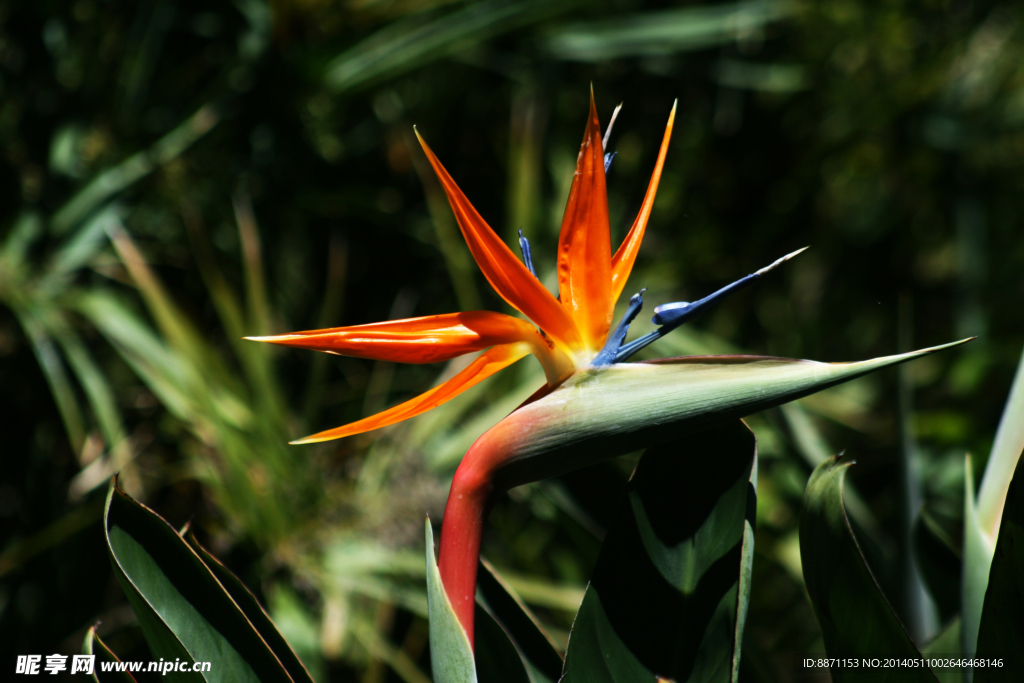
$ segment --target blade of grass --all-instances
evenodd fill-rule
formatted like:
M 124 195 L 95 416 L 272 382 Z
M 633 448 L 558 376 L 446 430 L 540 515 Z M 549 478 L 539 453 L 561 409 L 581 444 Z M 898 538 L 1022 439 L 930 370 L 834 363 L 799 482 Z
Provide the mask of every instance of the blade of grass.
M 405 683 L 430 683 L 430 679 L 422 672 L 403 650 L 384 638 L 370 625 L 357 618 L 352 625 L 352 632 L 355 637 L 373 657 L 382 661 L 396 673 Z
M 247 335 L 256 336 L 271 334 L 270 308 L 267 296 L 262 255 L 262 250 L 259 232 L 250 198 L 246 191 L 239 189 L 233 199 L 233 208 L 242 248 L 248 319 L 249 317 Z
M 60 345 L 69 364 L 85 394 L 108 447 L 114 449 L 123 441 L 127 434 L 124 428 L 122 415 L 112 388 L 106 376 L 93 359 L 87 348 L 73 328 L 62 320 L 54 326 L 55 337 Z
M 81 451 L 85 436 L 85 422 L 75 392 L 67 375 L 64 364 L 52 340 L 46 332 L 43 324 L 32 314 L 14 309 L 23 329 L 29 338 L 35 355 L 50 388 L 63 422 L 72 450 L 77 453 Z
M 327 65 L 324 74 L 324 82 L 327 88 L 337 93 L 353 90 L 387 78 L 392 78 L 444 57 L 467 49 L 502 34 L 539 21 L 572 7 L 572 3 L 562 1 L 532 0 L 525 2 L 510 2 L 503 0 L 474 3 L 434 19 L 426 19 L 421 15 L 392 23 L 338 56 Z
M 336 233 L 331 236 L 328 252 L 327 280 L 323 299 L 323 303 L 316 328 L 320 329 L 337 325 L 340 320 L 344 306 L 344 296 L 348 267 L 348 248 L 346 239 Z M 303 413 L 304 424 L 310 429 L 317 423 L 320 413 L 329 365 L 327 354 L 313 354 L 309 371 Z
M 153 171 L 159 166 L 167 163 L 181 154 L 213 128 L 219 121 L 221 114 L 214 105 L 206 104 L 173 130 L 161 138 L 149 149 L 136 153 L 116 166 L 100 173 L 61 207 L 50 219 L 50 230 L 56 235 L 64 235 L 101 205 Z
M 674 52 L 698 50 L 721 44 L 735 41 L 746 33 L 788 16 L 796 7 L 793 3 L 768 0 L 751 0 L 746 2 L 622 15 L 610 19 L 569 25 L 552 31 L 545 43 L 546 49 L 557 58 L 578 61 L 600 61 L 631 56 L 660 55 Z
M 103 501 L 95 500 L 88 504 L 74 509 L 50 523 L 45 527 L 31 536 L 8 543 L 6 548 L 0 554 L 0 579 L 21 566 L 29 559 L 62 543 L 67 539 L 100 519 L 103 511 Z

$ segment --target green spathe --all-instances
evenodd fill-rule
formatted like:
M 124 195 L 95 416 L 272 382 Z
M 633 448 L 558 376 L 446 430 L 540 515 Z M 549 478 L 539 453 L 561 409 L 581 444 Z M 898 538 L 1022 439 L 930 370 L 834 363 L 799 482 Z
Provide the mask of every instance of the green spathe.
M 607 458 L 662 443 L 791 401 L 891 365 L 917 358 L 970 341 L 961 341 L 898 355 L 851 363 L 832 363 L 754 356 L 708 356 L 668 359 L 647 363 L 621 364 L 581 370 L 548 395 L 517 410 L 482 437 L 474 446 L 503 454 L 496 476 L 498 487 L 507 488 L 574 470 Z
M 468 638 L 457 618 L 442 584 L 434 553 L 433 534 L 429 518 L 425 525 L 430 649 L 434 683 L 477 683 L 475 664 L 472 648 Z

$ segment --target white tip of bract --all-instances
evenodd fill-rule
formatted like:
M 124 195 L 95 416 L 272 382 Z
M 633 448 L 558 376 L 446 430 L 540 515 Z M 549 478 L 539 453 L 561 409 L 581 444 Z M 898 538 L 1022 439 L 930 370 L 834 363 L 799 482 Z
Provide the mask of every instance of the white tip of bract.
M 762 275 L 772 270 L 787 261 L 793 258 L 809 248 L 810 247 L 804 247 L 780 258 L 771 264 L 755 272 L 755 275 Z
M 614 110 L 611 116 L 602 141 L 602 148 L 606 151 L 614 124 L 624 103 L 619 103 Z

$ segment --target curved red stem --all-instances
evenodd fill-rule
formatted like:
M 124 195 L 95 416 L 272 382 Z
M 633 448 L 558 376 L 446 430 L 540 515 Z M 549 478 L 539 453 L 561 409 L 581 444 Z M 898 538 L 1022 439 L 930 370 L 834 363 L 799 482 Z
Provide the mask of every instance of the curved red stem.
M 494 448 L 502 441 L 481 438 L 470 448 L 456 472 L 450 491 L 443 518 L 438 563 L 442 583 L 459 621 L 468 635 L 471 647 L 474 642 L 474 619 L 476 580 L 483 526 L 488 511 L 491 494 L 495 491 L 495 473 L 505 459 L 503 449 Z

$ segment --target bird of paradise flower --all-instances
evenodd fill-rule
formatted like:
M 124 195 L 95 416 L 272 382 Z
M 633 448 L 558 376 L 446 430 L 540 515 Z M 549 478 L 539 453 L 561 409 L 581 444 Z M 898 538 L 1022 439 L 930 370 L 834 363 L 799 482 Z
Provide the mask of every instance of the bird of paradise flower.
M 415 398 L 364 419 L 293 441 L 297 445 L 337 439 L 394 424 L 440 406 L 488 377 L 532 353 L 543 365 L 547 382 L 534 399 L 558 386 L 579 369 L 624 361 L 651 342 L 687 320 L 724 295 L 739 288 L 800 252 L 797 251 L 695 303 L 684 302 L 658 307 L 654 321 L 660 329 L 627 345 L 624 341 L 628 326 L 642 306 L 642 293 L 634 295 L 619 327 L 609 336 L 614 309 L 635 262 L 653 206 L 669 144 L 676 110 L 673 104 L 655 167 L 639 212 L 617 252 L 611 253 L 605 176 L 612 157 L 603 153 L 611 124 L 603 140 L 592 92 L 589 118 L 560 231 L 557 258 L 559 297 L 552 295 L 535 275 L 528 241 L 521 236 L 522 262 L 478 213 L 417 131 L 417 138 L 441 182 L 471 252 L 490 285 L 510 305 L 533 322 L 493 311 L 473 311 L 435 315 L 355 326 L 306 331 L 249 339 L 361 358 L 402 363 L 435 363 L 476 352 L 485 351 L 454 377 Z
M 471 204 L 417 131 L 417 136 L 442 185 L 474 259 L 497 294 L 532 322 L 498 312 L 476 311 L 436 315 L 364 325 L 308 331 L 252 339 L 367 359 L 411 363 L 433 363 L 480 351 L 484 352 L 451 379 L 408 401 L 364 419 L 300 439 L 292 443 L 311 443 L 346 437 L 400 422 L 439 406 L 532 352 L 542 365 L 548 381 L 523 405 L 473 443 L 455 474 L 444 515 L 438 563 L 428 550 L 428 588 L 435 595 L 442 584 L 446 610 L 458 621 L 465 650 L 472 653 L 475 585 L 483 525 L 492 496 L 513 486 L 556 475 L 793 400 L 884 367 L 943 349 L 958 343 L 854 363 L 830 363 L 749 356 L 722 356 L 669 359 L 642 364 L 625 363 L 633 354 L 690 319 L 726 295 L 740 289 L 804 250 L 798 250 L 698 301 L 671 303 L 655 308 L 656 331 L 626 343 L 629 325 L 642 308 L 642 291 L 632 296 L 621 322 L 612 330 L 612 314 L 635 262 L 653 206 L 667 152 L 676 110 L 673 104 L 654 169 L 640 211 L 616 253 L 611 252 L 605 174 L 612 157 L 603 153 L 610 126 L 603 141 L 592 90 L 589 116 L 561 226 L 557 252 L 558 298 L 551 294 L 534 274 L 529 243 L 521 237 L 522 260 L 501 240 Z M 431 613 L 431 635 L 434 640 L 435 618 Z M 428 548 L 434 547 L 428 525 Z

